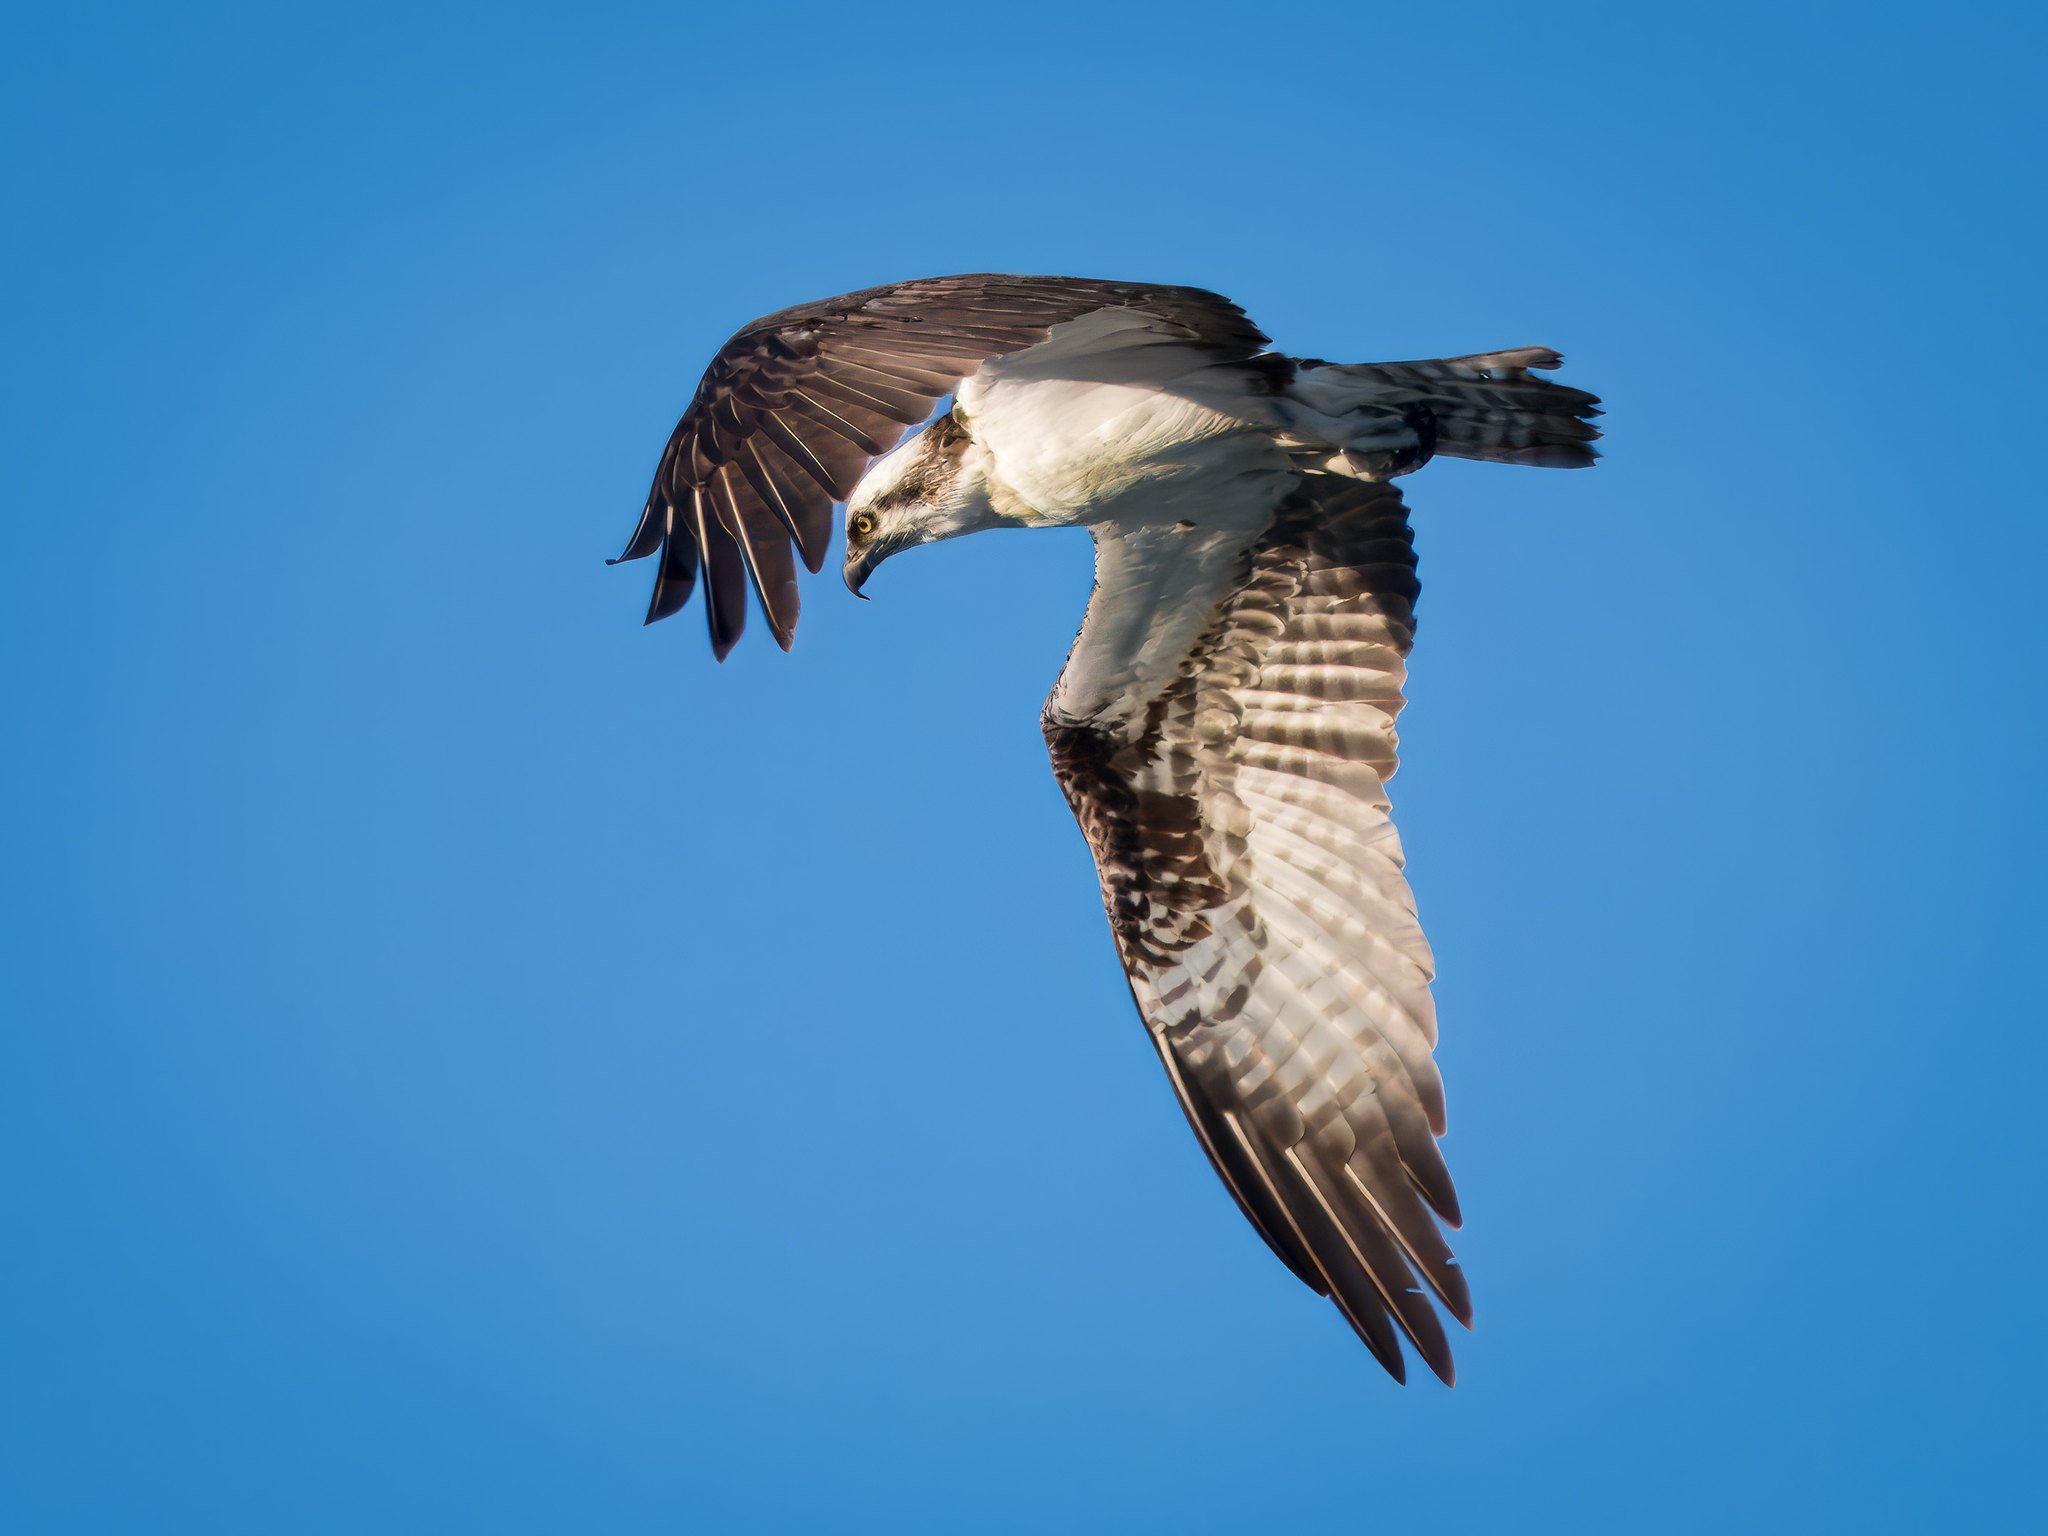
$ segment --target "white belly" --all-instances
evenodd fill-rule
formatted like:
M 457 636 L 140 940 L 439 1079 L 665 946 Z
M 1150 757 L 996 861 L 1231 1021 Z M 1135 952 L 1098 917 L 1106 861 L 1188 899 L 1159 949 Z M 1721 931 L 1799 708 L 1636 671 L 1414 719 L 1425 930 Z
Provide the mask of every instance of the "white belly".
M 1094 321 L 1096 330 L 1117 327 L 1115 336 L 1085 333 L 1077 321 L 1074 335 L 989 364 L 959 388 L 958 399 L 974 437 L 990 454 L 994 475 L 1026 508 L 1025 521 L 1081 525 L 1111 518 L 1124 522 L 1241 523 L 1270 509 L 1292 476 L 1291 465 L 1253 404 L 1243 375 L 1215 367 L 1212 354 L 1146 330 L 1125 312 Z

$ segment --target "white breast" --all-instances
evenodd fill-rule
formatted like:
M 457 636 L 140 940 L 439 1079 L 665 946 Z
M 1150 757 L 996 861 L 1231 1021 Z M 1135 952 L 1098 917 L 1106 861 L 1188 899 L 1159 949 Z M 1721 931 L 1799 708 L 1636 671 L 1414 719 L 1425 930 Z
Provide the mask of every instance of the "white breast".
M 1247 499 L 1270 505 L 1291 466 L 1273 442 L 1267 413 L 1252 409 L 1248 379 L 1239 369 L 1215 366 L 1214 355 L 1158 329 L 1159 322 L 1134 312 L 1113 309 L 1055 328 L 1047 342 L 989 363 L 961 386 L 958 397 L 975 439 L 988 450 L 996 477 L 1030 510 L 1031 520 L 1052 524 L 1092 523 L 1109 516 L 1142 522 L 1234 522 Z

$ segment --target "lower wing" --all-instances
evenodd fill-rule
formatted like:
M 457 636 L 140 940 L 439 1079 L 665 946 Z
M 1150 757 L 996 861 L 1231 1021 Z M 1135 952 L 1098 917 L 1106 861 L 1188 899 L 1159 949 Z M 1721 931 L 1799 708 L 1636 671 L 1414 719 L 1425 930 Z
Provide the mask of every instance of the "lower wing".
M 1096 857 L 1108 914 L 1136 1001 L 1193 1129 L 1247 1217 L 1295 1274 L 1332 1300 L 1390 1374 L 1405 1380 L 1401 1333 L 1446 1384 L 1454 1377 L 1447 1336 L 1429 1295 L 1469 1327 L 1470 1294 L 1438 1224 L 1458 1225 L 1456 1194 L 1437 1145 L 1445 1106 L 1435 1062 L 1430 952 L 1418 924 L 1384 787 L 1396 764 L 1395 729 L 1418 589 L 1405 509 L 1393 486 L 1318 474 L 1306 477 L 1251 546 L 1213 621 L 1166 689 L 1133 717 L 1108 728 L 1048 710 L 1044 726 L 1056 773 Z

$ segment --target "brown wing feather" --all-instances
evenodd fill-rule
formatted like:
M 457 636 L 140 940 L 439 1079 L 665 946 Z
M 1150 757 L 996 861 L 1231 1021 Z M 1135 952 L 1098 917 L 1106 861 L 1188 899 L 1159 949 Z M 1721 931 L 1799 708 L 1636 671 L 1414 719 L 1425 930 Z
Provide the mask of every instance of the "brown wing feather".
M 1283 505 L 1201 644 L 1138 725 L 1120 733 L 1046 717 L 1053 767 L 1095 854 L 1110 922 L 1141 1013 L 1202 1146 L 1253 1225 L 1296 1274 L 1332 1300 L 1394 1377 L 1405 1375 L 1397 1329 L 1445 1382 L 1453 1376 L 1448 1340 L 1424 1287 L 1461 1321 L 1470 1322 L 1470 1295 L 1438 1225 L 1458 1221 L 1454 1194 L 1435 1141 L 1443 1128 L 1442 1091 L 1430 1054 L 1436 1035 L 1427 991 L 1431 962 L 1415 919 L 1382 786 L 1396 766 L 1395 730 L 1418 589 L 1404 507 L 1393 486 L 1313 476 Z
M 1267 340 L 1227 299 L 1199 289 L 1065 277 L 968 274 L 892 284 L 793 307 L 744 326 L 717 354 L 663 451 L 640 520 L 618 560 L 663 554 L 647 622 L 666 617 L 684 606 L 700 562 L 708 570 L 707 601 L 714 652 L 723 658 L 744 626 L 744 594 L 733 600 L 733 577 L 750 575 L 777 641 L 787 650 L 798 618 L 790 544 L 811 572 L 820 570 L 830 541 L 832 503 L 844 500 L 866 467 L 982 362 L 1042 342 L 1053 326 L 1105 307 L 1138 307 L 1227 357 L 1250 357 Z

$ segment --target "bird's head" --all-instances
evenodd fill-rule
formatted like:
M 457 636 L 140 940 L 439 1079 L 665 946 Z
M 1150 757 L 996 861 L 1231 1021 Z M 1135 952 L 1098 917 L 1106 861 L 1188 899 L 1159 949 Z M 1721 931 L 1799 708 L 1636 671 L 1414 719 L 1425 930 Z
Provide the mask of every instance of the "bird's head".
M 954 413 L 941 417 L 873 465 L 848 496 L 844 574 L 847 585 L 857 596 L 877 566 L 896 552 L 996 525 L 1002 521 L 990 501 L 985 452 Z

